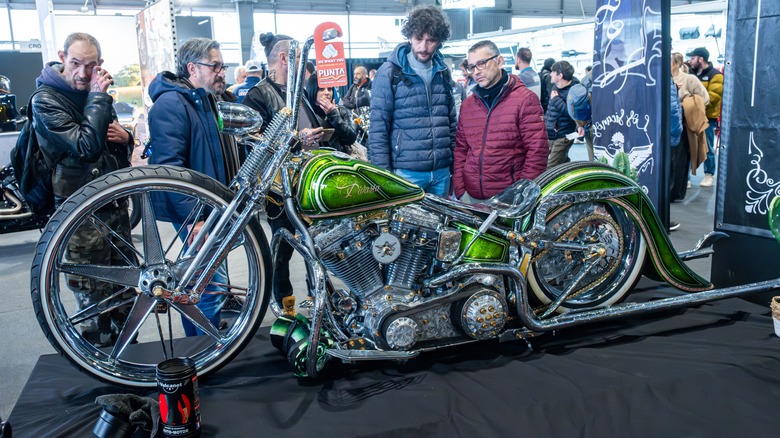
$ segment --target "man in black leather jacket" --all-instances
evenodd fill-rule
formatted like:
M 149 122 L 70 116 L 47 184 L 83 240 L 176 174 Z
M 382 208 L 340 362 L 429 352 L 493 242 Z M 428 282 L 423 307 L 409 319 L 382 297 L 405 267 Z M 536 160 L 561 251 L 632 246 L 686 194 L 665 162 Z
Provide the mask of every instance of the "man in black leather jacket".
M 341 104 L 348 109 L 354 110 L 362 106 L 370 106 L 370 99 L 371 81 L 368 77 L 368 74 L 365 67 L 359 66 L 354 69 L 353 84 L 349 89 L 346 96 L 342 100 Z
M 102 61 L 100 46 L 94 37 L 85 33 L 73 33 L 66 38 L 64 49 L 58 52 L 60 61 L 47 63 L 37 81 L 37 89 L 32 99 L 32 107 L 35 130 L 41 150 L 50 162 L 56 163 L 52 181 L 56 206 L 60 205 L 81 186 L 106 173 L 128 166 L 133 143 L 130 133 L 119 125 L 112 107 L 113 98 L 106 92 L 113 81 L 111 75 L 101 68 Z M 91 223 L 87 222 L 76 231 L 68 243 L 66 257 L 69 262 L 108 265 L 126 265 L 128 259 L 133 261 L 134 255 L 120 237 L 101 233 Z M 79 327 L 83 337 L 98 347 L 113 345 L 122 329 L 130 307 L 124 305 L 82 322 Z M 67 275 L 68 286 L 75 293 L 80 310 L 103 300 L 120 289 L 115 285 L 76 275 Z M 119 234 L 127 243 L 131 241 L 128 213 L 126 205 L 109 205 L 99 210 L 96 216 Z M 128 291 L 112 299 L 110 303 L 118 303 L 131 297 L 134 292 Z M 107 303 L 105 308 L 115 307 Z
M 258 111 L 263 119 L 263 128 L 267 127 L 275 114 L 285 106 L 288 74 L 288 52 L 292 38 L 284 35 L 275 35 L 270 32 L 260 35 L 260 42 L 263 46 L 268 62 L 268 72 L 265 79 L 250 89 L 243 100 L 243 104 Z M 289 264 L 293 251 L 289 245 L 282 243 L 274 257 L 272 291 L 276 299 L 272 304 L 279 301 L 284 297 L 291 296 L 293 291 L 289 276 Z M 323 128 L 319 126 L 312 111 L 302 103 L 297 127 L 300 139 L 304 147 L 311 148 L 323 138 Z M 295 233 L 294 228 L 281 207 L 281 200 L 270 198 L 267 204 L 268 221 L 273 234 L 282 227 Z

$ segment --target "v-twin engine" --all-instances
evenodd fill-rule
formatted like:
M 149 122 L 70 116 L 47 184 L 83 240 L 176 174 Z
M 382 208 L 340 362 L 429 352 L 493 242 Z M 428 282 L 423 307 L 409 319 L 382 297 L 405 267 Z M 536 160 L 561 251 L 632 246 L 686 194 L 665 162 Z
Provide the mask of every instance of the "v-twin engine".
M 503 284 L 496 277 L 488 275 L 473 276 L 464 284 L 428 289 L 423 286 L 423 280 L 446 267 L 458 254 L 461 243 L 461 231 L 448 225 L 444 216 L 415 205 L 408 205 L 368 218 L 347 218 L 322 222 L 311 229 L 318 255 L 327 269 L 345 285 L 344 290 L 338 290 L 332 297 L 332 305 L 344 328 L 354 338 L 374 344 L 378 347 L 405 350 L 414 346 L 433 345 L 459 338 L 479 339 L 494 336 L 503 328 L 507 318 L 507 307 Z

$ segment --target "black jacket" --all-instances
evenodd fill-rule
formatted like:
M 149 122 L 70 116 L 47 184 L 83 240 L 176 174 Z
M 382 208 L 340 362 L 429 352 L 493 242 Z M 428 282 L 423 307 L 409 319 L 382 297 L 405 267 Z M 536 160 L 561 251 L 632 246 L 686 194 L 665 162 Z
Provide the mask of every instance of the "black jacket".
M 553 86 L 552 86 L 550 74 L 552 70 L 544 68 L 539 72 L 541 86 L 540 93 L 540 101 L 543 108 L 544 112 L 546 112 L 548 107 L 549 97 Z
M 349 109 L 356 109 L 357 107 L 368 106 L 370 105 L 370 92 L 372 84 L 371 79 L 366 79 L 366 82 L 363 86 L 359 87 L 354 83 L 352 84 L 342 102 L 343 106 Z
M 350 146 L 357 140 L 357 135 L 355 127 L 348 110 L 342 106 L 336 105 L 337 109 L 326 114 L 321 114 L 313 109 L 311 104 L 308 100 L 304 100 L 309 109 L 314 113 L 316 121 L 322 128 L 334 128 L 334 135 L 325 143 L 320 145 L 348 153 L 352 152 Z
M 258 111 L 264 122 L 261 130 L 265 129 L 278 111 L 285 106 L 285 98 L 280 87 L 267 79 L 263 80 L 248 91 L 242 103 Z M 349 151 L 348 145 L 354 143 L 356 136 L 354 128 L 349 126 L 349 114 L 340 106 L 339 118 L 334 112 L 332 120 L 329 113 L 328 118 L 321 118 L 315 114 L 305 95 L 303 95 L 301 101 L 303 110 L 308 112 L 310 119 L 324 128 L 334 127 L 334 135 L 326 146 L 338 150 Z M 347 122 L 347 125 L 340 125 Z
M 566 135 L 576 131 L 577 127 L 573 119 L 569 116 L 566 103 L 569 91 L 575 83 L 573 80 L 570 84 L 563 88 L 557 90 L 558 96 L 550 98 L 545 116 L 545 124 L 549 140 L 553 140 L 565 137 Z
M 271 121 L 276 113 L 285 106 L 285 99 L 279 86 L 266 78 L 250 89 L 246 94 L 242 103 L 259 112 L 263 120 L 263 125 L 260 131 L 264 131 Z
M 52 179 L 56 203 L 60 203 L 79 188 L 97 177 L 117 169 L 129 166 L 132 147 L 132 137 L 128 144 L 110 143 L 106 141 L 108 125 L 117 118 L 112 105 L 113 99 L 109 94 L 74 90 L 61 77 L 62 63 L 48 63 L 37 80 L 38 90 L 32 98 L 33 123 L 41 149 L 51 163 L 57 163 Z

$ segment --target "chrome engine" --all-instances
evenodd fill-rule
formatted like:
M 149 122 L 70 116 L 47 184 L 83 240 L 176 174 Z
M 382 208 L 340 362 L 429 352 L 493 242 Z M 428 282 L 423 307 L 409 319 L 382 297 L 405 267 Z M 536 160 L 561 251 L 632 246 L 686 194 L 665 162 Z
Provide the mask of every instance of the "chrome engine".
M 503 281 L 493 275 L 475 275 L 447 287 L 428 289 L 423 286 L 423 280 L 443 268 L 457 256 L 461 242 L 461 232 L 448 226 L 443 216 L 416 205 L 400 207 L 381 215 L 325 221 L 310 229 L 319 256 L 326 268 L 346 286 L 332 295 L 331 304 L 344 329 L 354 338 L 368 341 L 383 349 L 405 350 L 470 339 L 484 339 L 496 336 L 504 328 L 508 312 Z

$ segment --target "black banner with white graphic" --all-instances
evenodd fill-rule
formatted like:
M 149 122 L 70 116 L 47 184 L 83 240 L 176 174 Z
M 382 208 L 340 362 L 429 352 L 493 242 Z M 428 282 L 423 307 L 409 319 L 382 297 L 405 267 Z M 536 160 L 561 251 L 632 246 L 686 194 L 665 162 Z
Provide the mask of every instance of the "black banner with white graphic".
M 619 170 L 637 181 L 658 209 L 660 199 L 667 199 L 659 193 L 662 169 L 660 156 L 662 124 L 662 67 L 662 31 L 661 0 L 599 0 L 595 18 L 595 50 L 593 67 L 592 104 L 592 115 L 594 139 L 594 150 L 596 158 L 615 166 Z
M 770 237 L 767 214 L 769 205 L 774 196 L 780 195 L 780 138 L 777 127 L 780 117 L 780 63 L 775 55 L 780 44 L 780 2 L 764 0 L 729 2 L 728 28 L 726 52 L 727 60 L 724 75 L 724 89 L 722 113 L 721 146 L 719 152 L 718 200 L 716 207 L 716 228 L 740 232 L 753 235 Z

